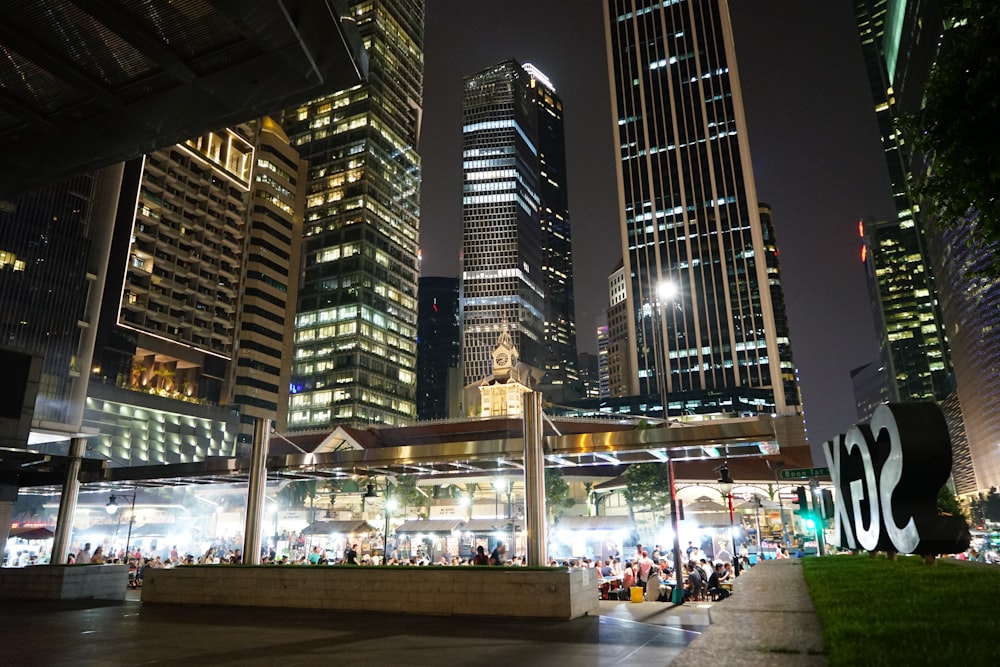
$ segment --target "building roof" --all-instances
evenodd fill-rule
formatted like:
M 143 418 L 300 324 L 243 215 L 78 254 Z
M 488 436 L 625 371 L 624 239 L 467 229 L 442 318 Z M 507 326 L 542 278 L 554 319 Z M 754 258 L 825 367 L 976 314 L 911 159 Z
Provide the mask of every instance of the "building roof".
M 0 196 L 12 195 L 76 173 L 131 158 L 192 137 L 204 131 L 236 124 L 359 84 L 365 76 L 367 57 L 353 21 L 332 14 L 329 3 L 309 0 L 166 0 L 79 2 L 72 0 L 7 0 L 0 4 L 0 153 Z

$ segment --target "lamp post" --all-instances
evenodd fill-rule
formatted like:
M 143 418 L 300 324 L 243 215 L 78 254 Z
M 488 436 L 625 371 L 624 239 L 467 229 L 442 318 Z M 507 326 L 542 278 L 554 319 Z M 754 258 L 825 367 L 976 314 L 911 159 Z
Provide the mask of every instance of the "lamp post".
M 126 565 L 128 563 L 130 542 L 132 530 L 134 525 L 135 517 L 135 506 L 138 486 L 136 485 L 133 490 L 131 501 L 130 515 L 125 552 Z M 120 507 L 118 504 L 116 495 L 112 494 L 108 502 L 105 507 L 106 512 L 110 515 L 114 515 L 119 511 Z M 119 514 L 119 525 L 121 518 Z M 116 529 L 116 539 L 117 537 L 117 527 Z
M 383 557 L 382 564 L 387 566 L 388 560 L 388 548 L 387 550 L 390 515 L 396 508 L 397 504 L 395 499 L 389 496 L 388 484 L 387 486 L 386 497 L 384 508 L 385 519 L 383 541 Z
M 723 495 L 727 498 L 728 504 L 730 523 L 730 552 L 733 558 L 733 562 L 734 572 L 739 576 L 739 561 L 735 556 L 735 531 L 734 527 L 732 490 L 734 482 L 730 475 L 727 462 L 717 469 L 721 477 L 717 482 Z
M 671 280 L 663 279 L 656 286 L 658 301 L 659 322 L 662 357 L 659 374 L 659 387 L 664 423 L 669 425 L 668 399 L 669 354 L 665 329 L 665 303 L 673 301 L 679 291 L 677 285 Z M 680 546 L 678 504 L 676 493 L 676 484 L 673 458 L 667 452 L 668 482 L 670 489 L 670 508 L 673 537 L 672 549 L 675 575 L 675 583 L 671 597 L 672 604 L 683 604 L 683 565 Z

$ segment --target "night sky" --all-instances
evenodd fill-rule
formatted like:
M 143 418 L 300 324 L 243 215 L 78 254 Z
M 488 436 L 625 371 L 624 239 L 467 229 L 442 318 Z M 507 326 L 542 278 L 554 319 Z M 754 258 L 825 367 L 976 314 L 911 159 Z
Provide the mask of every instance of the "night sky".
M 850 2 L 730 0 L 758 197 L 772 206 L 791 332 L 794 359 L 799 370 L 809 437 L 814 445 L 846 430 L 856 419 L 849 371 L 878 357 L 857 232 L 858 218 L 884 219 L 894 214 L 888 180 Z M 564 104 L 569 196 L 573 238 L 578 350 L 596 352 L 596 326 L 607 305 L 607 277 L 622 255 L 614 171 L 615 159 L 601 0 L 506 0 L 500 4 L 462 0 L 427 0 L 424 111 L 420 149 L 424 160 L 421 226 L 422 276 L 459 276 L 461 241 L 461 85 L 463 77 L 508 58 L 531 63 L 547 74 Z

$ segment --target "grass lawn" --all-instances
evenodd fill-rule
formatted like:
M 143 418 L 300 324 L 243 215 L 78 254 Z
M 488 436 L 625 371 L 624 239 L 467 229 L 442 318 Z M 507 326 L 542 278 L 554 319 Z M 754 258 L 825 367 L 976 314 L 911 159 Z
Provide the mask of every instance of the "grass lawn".
M 941 559 L 931 566 L 925 565 L 919 557 L 899 556 L 895 561 L 863 555 L 803 559 L 803 566 L 806 582 L 823 628 L 823 639 L 831 666 L 878 665 L 1000 665 L 1000 567 L 962 563 Z

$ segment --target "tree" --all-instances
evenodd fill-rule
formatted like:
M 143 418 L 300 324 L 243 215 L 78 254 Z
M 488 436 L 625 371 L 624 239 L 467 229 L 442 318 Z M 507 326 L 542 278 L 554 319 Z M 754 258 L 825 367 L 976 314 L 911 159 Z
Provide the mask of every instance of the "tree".
M 958 499 L 948 486 L 946 485 L 939 489 L 937 500 L 937 506 L 938 510 L 944 513 L 964 519 L 967 521 L 968 519 Z
M 939 225 L 947 229 L 958 227 L 969 229 L 968 243 L 985 251 L 1000 246 L 1000 130 L 1000 51 L 997 47 L 997 36 L 1000 32 L 1000 4 L 993 0 L 941 0 L 946 29 L 926 87 L 924 107 L 918 112 L 901 119 L 900 128 L 912 143 L 916 156 L 923 159 L 926 173 L 919 174 L 912 185 L 916 201 L 931 205 L 931 214 L 937 216 Z M 983 273 L 991 277 L 1000 277 L 1000 262 L 994 258 Z
M 970 506 L 972 521 L 977 525 L 985 525 L 987 521 L 992 522 L 1000 522 L 1000 495 L 996 487 L 991 487 L 987 495 L 979 494 L 977 498 L 972 499 Z
M 427 504 L 427 496 L 419 490 L 417 485 L 418 477 L 411 475 L 399 476 L 393 494 L 399 507 L 405 512 L 407 508 L 412 507 L 416 508 L 423 507 Z
M 554 468 L 544 470 L 545 495 L 547 510 L 552 518 L 560 516 L 563 510 L 573 505 L 574 501 L 570 496 L 570 489 L 569 485 L 565 480 L 562 471 Z
M 669 463 L 646 463 L 630 465 L 626 470 L 623 476 L 626 484 L 624 495 L 631 511 L 640 510 L 657 511 L 670 503 Z

